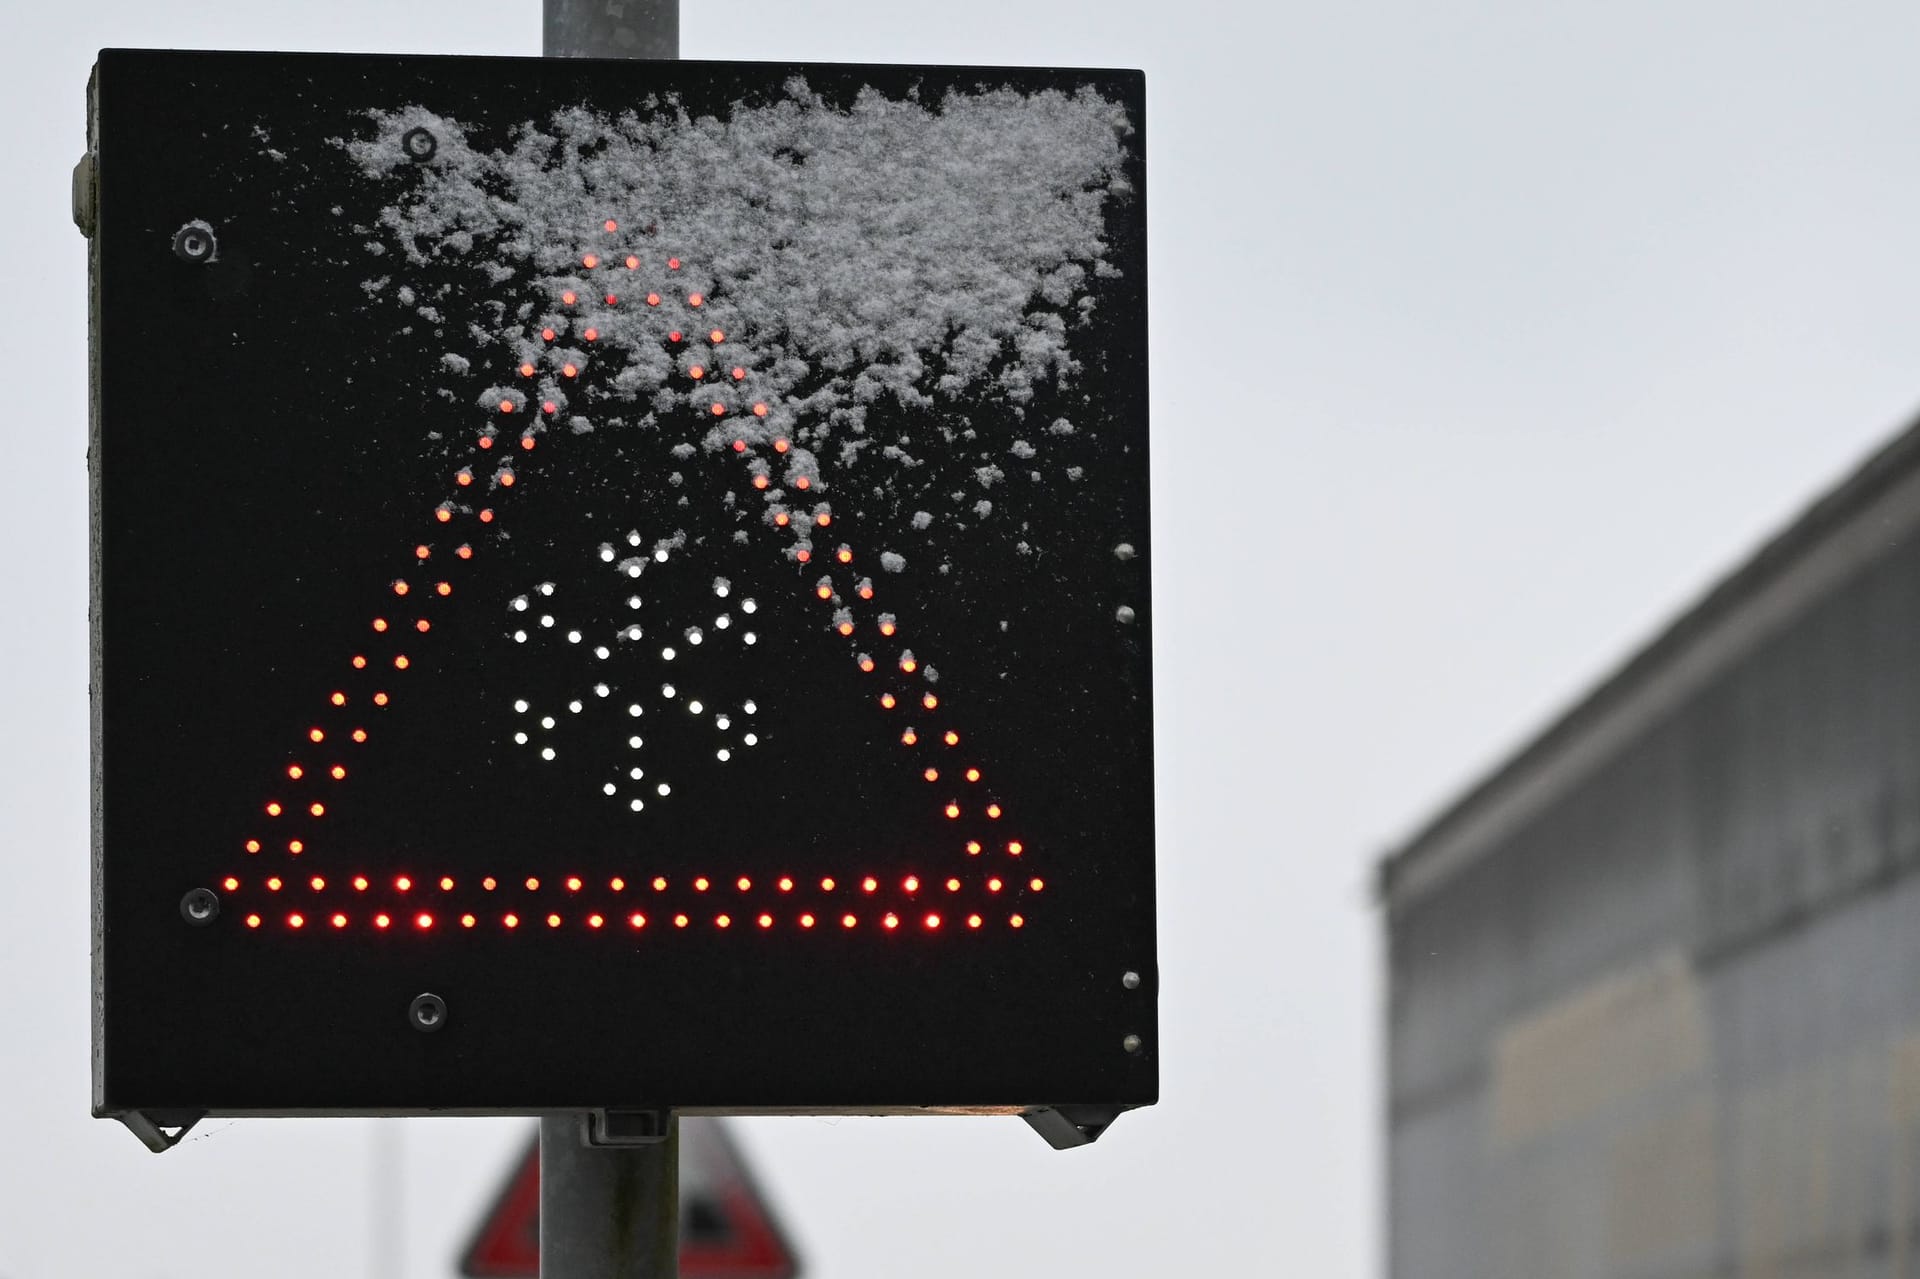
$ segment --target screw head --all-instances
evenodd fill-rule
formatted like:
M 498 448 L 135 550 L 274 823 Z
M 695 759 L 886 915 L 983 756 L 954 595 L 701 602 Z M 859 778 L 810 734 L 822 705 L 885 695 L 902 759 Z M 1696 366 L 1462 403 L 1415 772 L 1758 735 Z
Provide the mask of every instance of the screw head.
M 1122 1041 L 1122 1049 L 1130 1055 L 1139 1055 L 1143 1050 L 1144 1044 L 1140 1036 L 1136 1034 L 1127 1034 Z
M 416 127 L 406 131 L 401 140 L 403 150 L 409 158 L 417 162 L 424 162 L 432 158 L 437 152 L 437 139 L 433 133 L 424 127 Z
M 197 265 L 212 261 L 217 250 L 217 240 L 211 228 L 203 222 L 193 222 L 181 227 L 175 234 L 172 241 L 173 252 L 183 261 Z
M 448 1010 L 444 1000 L 432 993 L 421 993 L 411 1002 L 408 1013 L 409 1022 L 415 1029 L 424 1033 L 431 1033 L 443 1028 L 448 1016 Z
M 205 926 L 217 919 L 220 909 L 219 897 L 213 892 L 203 887 L 190 890 L 182 896 L 179 906 L 181 915 L 190 925 Z
M 1141 984 L 1141 976 L 1137 971 L 1129 970 L 1122 973 L 1121 983 L 1126 990 L 1137 990 Z

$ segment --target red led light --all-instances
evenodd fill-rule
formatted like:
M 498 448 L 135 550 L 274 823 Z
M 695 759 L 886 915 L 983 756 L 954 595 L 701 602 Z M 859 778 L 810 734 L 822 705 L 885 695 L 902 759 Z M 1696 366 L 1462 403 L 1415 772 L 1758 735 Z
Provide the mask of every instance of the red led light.
M 434 923 L 434 918 L 430 913 L 422 912 L 415 917 L 415 926 L 419 929 L 423 931 L 431 929 Z
M 424 544 L 418 544 L 415 549 L 416 557 L 421 560 L 429 558 L 431 553 L 430 548 Z
M 351 734 L 352 740 L 357 743 L 364 743 L 367 739 L 367 732 L 362 728 L 355 728 Z
M 396 669 L 403 670 L 407 669 L 410 664 L 410 660 L 405 654 L 400 654 L 395 656 L 393 664 Z
M 230 876 L 222 881 L 222 885 L 225 890 L 230 892 L 235 891 L 239 888 L 239 879 Z
M 690 367 L 688 371 L 690 377 L 694 380 L 701 380 L 704 376 L 704 367 L 696 364 Z
M 822 581 L 816 588 L 816 595 L 823 600 L 831 598 L 832 594 L 832 588 L 830 582 Z
M 376 617 L 373 621 L 372 626 L 376 632 L 385 632 L 388 628 L 388 622 L 383 618 Z
M 923 694 L 922 703 L 927 710 L 935 709 L 939 704 L 937 696 L 931 693 Z
M 357 891 L 366 891 L 369 886 L 369 880 L 364 876 L 356 876 L 352 882 L 353 888 Z
M 987 886 L 990 892 L 999 893 L 1003 886 L 1003 881 L 998 877 L 991 877 L 987 882 Z
M 880 622 L 878 628 L 882 636 L 889 637 L 893 635 L 897 628 L 895 622 L 890 619 L 885 619 Z M 906 667 L 903 662 L 903 669 L 911 669 Z
M 304 845 L 302 841 L 296 839 L 290 841 L 288 847 L 289 853 L 296 856 L 300 854 L 304 851 Z
M 497 482 L 504 487 L 511 487 L 515 482 L 515 473 L 510 469 L 502 468 L 497 475 Z
M 884 916 L 882 921 L 883 927 L 889 930 L 897 929 L 899 922 L 898 916 L 890 912 Z
M 462 486 L 467 486 L 471 484 L 472 480 L 472 475 L 470 469 L 463 469 L 456 473 L 455 480 L 457 485 Z
M 676 270 L 680 269 L 681 263 L 677 257 L 670 257 L 667 261 L 668 270 Z
M 651 292 L 646 295 L 646 303 L 650 306 L 658 306 L 660 302 L 660 295 Z
M 669 341 L 673 343 L 679 343 L 682 339 L 682 335 L 677 329 L 668 334 Z
M 339 706 L 345 705 L 346 699 L 344 692 L 336 691 L 329 698 L 332 705 Z
M 716 917 L 715 922 L 718 927 L 724 929 L 730 927 L 732 921 L 729 915 L 725 914 L 721 914 Z
M 803 929 L 809 929 L 813 928 L 816 921 L 814 916 L 810 913 L 803 913 L 799 918 L 798 922 Z
M 937 930 L 941 925 L 941 917 L 936 913 L 929 913 L 924 920 L 924 926 L 929 930 Z
M 257 929 L 261 924 L 261 917 L 257 914 L 249 914 L 245 920 L 246 926 L 251 929 Z
M 304 770 L 298 763 L 289 765 L 286 771 L 289 778 L 297 780 L 301 778 L 304 774 Z
M 743 892 L 751 890 L 751 881 L 749 877 L 745 876 L 741 876 L 736 882 L 738 889 Z
M 311 741 L 318 743 L 324 740 L 325 734 L 323 730 L 316 726 L 310 730 L 308 735 Z
M 589 327 L 583 331 L 582 337 L 588 342 L 596 341 L 599 335 L 597 328 Z
M 557 335 L 555 330 L 550 327 L 542 328 L 542 335 L 543 339 L 549 342 L 554 341 Z M 483 447 L 486 446 L 483 440 Z
M 352 659 L 351 663 L 355 669 L 364 669 L 367 664 L 367 659 L 362 655 L 355 655 Z
M 821 891 L 833 892 L 837 882 L 831 877 L 825 877 L 820 882 Z
M 415 624 L 417 633 L 427 633 L 431 628 L 431 622 L 427 619 L 423 618 L 417 620 Z
M 675 914 L 673 921 L 676 928 L 683 928 L 687 927 L 690 921 L 688 916 L 684 914 Z
M 945 815 L 950 819 L 957 819 L 960 815 L 961 810 L 957 803 L 950 802 L 945 809 Z
M 1010 917 L 1009 922 L 1010 926 L 1016 929 L 1022 928 L 1025 922 L 1023 916 L 1016 914 Z
M 462 915 L 460 920 L 462 927 L 470 929 L 475 927 L 477 921 L 474 915 L 469 913 Z
M 403 579 L 396 579 L 392 584 L 392 592 L 398 596 L 404 596 L 408 593 L 410 588 L 408 583 Z
M 830 513 L 822 511 L 816 514 L 815 521 L 818 526 L 824 527 L 829 525 L 831 521 Z
M 293 913 L 288 916 L 288 926 L 294 929 L 299 929 L 304 927 L 305 920 L 303 915 L 299 913 Z
M 738 439 L 734 441 L 732 448 L 737 453 L 744 453 L 748 447 L 744 440 Z
M 893 694 L 889 693 L 885 693 L 881 695 L 880 702 L 884 709 L 892 709 L 897 705 L 897 701 Z
M 562 920 L 561 916 L 555 912 L 547 916 L 546 922 L 550 928 L 556 928 L 560 927 Z
M 948 730 L 943 736 L 944 743 L 950 747 L 957 745 L 959 741 L 959 735 L 954 730 Z
M 906 745 L 910 746 L 916 744 L 918 739 L 916 731 L 911 728 L 909 728 L 902 733 L 901 741 Z
M 412 888 L 412 880 L 407 876 L 403 875 L 396 878 L 395 883 L 396 890 L 403 892 L 408 891 Z
M 1043 890 L 1044 886 L 1044 881 L 1038 877 L 1030 879 L 1028 886 L 1030 890 L 1037 893 Z
M 482 886 L 485 891 L 494 891 L 497 885 L 497 881 L 493 876 L 488 876 L 482 879 Z
M 578 370 L 578 366 L 570 362 L 562 365 L 562 370 L 563 376 L 570 378 L 577 376 Z
M 576 877 L 569 877 L 565 882 L 566 888 L 572 892 L 576 892 L 580 890 L 583 885 L 582 879 Z
M 1008 853 L 1013 856 L 1020 856 L 1024 850 L 1023 844 L 1019 841 L 1011 841 L 1007 846 Z
M 597 913 L 592 913 L 587 918 L 587 923 L 590 928 L 597 929 L 601 928 L 604 922 L 603 916 Z
M 982 852 L 982 845 L 977 841 L 969 841 L 966 846 L 966 850 L 969 855 L 977 856 Z
M 726 410 L 724 405 L 716 402 L 711 405 L 711 409 L 712 415 L 717 417 L 725 414 Z
M 938 780 L 939 774 L 937 770 L 933 768 L 928 768 L 922 773 L 925 780 L 929 782 L 934 782 Z
M 604 297 L 605 304 L 611 307 L 616 306 L 618 302 L 618 298 L 616 294 L 609 292 Z
M 700 307 L 704 301 L 703 295 L 697 293 L 693 293 L 688 296 L 688 304 L 693 307 Z
M 809 489 L 811 482 L 808 476 L 803 475 L 794 479 L 795 487 L 803 491 Z
M 983 922 L 982 917 L 977 914 L 969 914 L 967 921 L 968 927 L 972 929 L 977 929 L 981 927 Z
M 331 918 L 331 923 L 334 928 L 338 929 L 342 929 L 346 927 L 348 921 L 346 916 L 341 913 L 336 913 Z
M 536 877 L 528 877 L 525 881 L 525 886 L 528 891 L 537 891 L 540 885 L 540 880 Z
M 652 882 L 652 886 L 655 891 L 664 891 L 668 885 L 667 880 L 663 877 L 655 877 Z
M 988 805 L 985 811 L 989 818 L 997 819 L 1001 816 L 1002 812 L 1000 807 L 996 802 Z
M 626 885 L 624 879 L 619 877 L 614 877 L 610 882 L 611 889 L 616 892 L 623 891 Z
M 265 807 L 266 814 L 272 817 L 276 817 L 281 814 L 282 808 L 278 802 L 269 802 Z
M 557 403 L 551 400 L 543 401 L 542 408 L 545 413 L 552 415 L 557 413 Z M 525 447 L 532 447 L 530 443 Z M 532 437 L 522 437 L 529 439 Z
M 782 892 L 791 892 L 794 886 L 794 881 L 789 877 L 782 876 L 777 882 L 778 889 Z
M 958 892 L 962 886 L 961 881 L 957 878 L 950 878 L 946 882 L 946 886 L 949 892 Z
M 780 527 L 784 527 L 788 525 L 790 521 L 790 517 L 788 513 L 784 511 L 774 513 L 773 522 Z
M 450 522 L 453 514 L 452 509 L 448 506 L 443 504 L 436 509 L 435 516 L 438 521 L 443 523 Z
M 324 877 L 316 875 L 310 879 L 310 886 L 313 891 L 319 892 L 325 890 L 326 882 Z
M 599 263 L 597 255 L 589 253 L 582 257 L 583 266 L 589 269 L 597 267 Z
M 492 510 L 489 508 L 483 508 L 478 514 L 478 519 L 484 523 L 491 523 L 494 517 Z
M 842 916 L 841 921 L 843 928 L 848 929 L 853 929 L 856 925 L 857 921 L 855 916 L 849 913 Z
M 900 661 L 900 668 L 903 672 L 912 673 L 917 669 L 917 660 L 909 656 L 903 656 Z
M 637 912 L 630 915 L 628 921 L 630 927 L 637 930 L 642 928 L 646 925 L 646 920 L 643 914 Z
M 259 840 L 249 839 L 244 846 L 246 851 L 250 854 L 257 854 L 260 850 L 261 846 Z
M 979 768 L 968 768 L 965 773 L 966 779 L 970 782 L 979 782 L 981 774 Z
M 853 556 L 849 547 L 842 546 L 836 550 L 836 559 L 843 564 L 850 563 Z
M 520 367 L 520 372 L 522 376 L 531 377 L 535 374 L 535 367 L 530 363 L 523 363 Z
M 866 877 L 862 882 L 862 888 L 864 892 L 871 893 L 877 891 L 878 885 L 877 879 L 873 877 Z
M 773 923 L 773 917 L 769 914 L 762 913 L 757 920 L 760 927 L 764 929 L 770 929 Z
M 875 668 L 875 664 L 870 656 L 861 653 L 858 659 L 858 667 L 864 672 L 872 672 Z
M 752 479 L 753 488 L 763 490 L 769 486 L 769 480 L 767 476 L 763 475 L 755 475 Z
M 854 629 L 852 621 L 842 621 L 837 628 L 838 632 L 844 636 L 850 636 Z
M 903 886 L 906 892 L 910 894 L 917 892 L 920 886 L 920 882 L 916 876 L 909 875 L 903 882 Z
M 577 300 L 577 295 L 571 290 L 562 292 L 561 299 L 564 305 L 573 305 Z
M 766 403 L 755 403 L 752 410 L 755 415 L 761 417 L 766 417 L 768 410 Z
M 520 922 L 518 916 L 512 913 L 508 913 L 503 918 L 503 923 L 506 928 L 511 929 L 517 928 Z
M 467 544 L 461 544 L 456 550 L 456 555 L 463 560 L 471 558 L 472 552 L 471 546 Z
M 705 892 L 709 887 L 709 881 L 705 876 L 695 878 L 693 885 L 696 891 Z
M 790 444 L 788 440 L 784 438 L 777 438 L 774 442 L 773 446 L 776 452 L 784 454 L 789 450 Z
M 455 887 L 455 882 L 451 876 L 443 876 L 438 883 L 442 891 L 450 891 Z

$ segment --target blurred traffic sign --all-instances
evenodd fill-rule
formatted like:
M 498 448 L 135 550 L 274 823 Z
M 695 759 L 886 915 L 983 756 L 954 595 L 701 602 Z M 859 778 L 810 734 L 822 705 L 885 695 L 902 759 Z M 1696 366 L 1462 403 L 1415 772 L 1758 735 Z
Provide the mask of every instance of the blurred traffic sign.
M 691 1117 L 680 1120 L 680 1275 L 717 1279 L 796 1279 L 800 1272 L 797 1258 L 726 1131 L 724 1120 Z M 531 1139 L 508 1180 L 490 1206 L 463 1257 L 460 1272 L 472 1279 L 537 1279 L 539 1272 L 539 1146 Z

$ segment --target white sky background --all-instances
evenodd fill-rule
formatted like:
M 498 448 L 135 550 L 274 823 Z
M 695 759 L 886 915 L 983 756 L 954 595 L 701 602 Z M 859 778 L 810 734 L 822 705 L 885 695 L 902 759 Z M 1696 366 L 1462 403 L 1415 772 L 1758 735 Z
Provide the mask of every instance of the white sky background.
M 1148 71 L 1164 1100 L 1084 1151 L 1054 1154 L 1016 1120 L 753 1121 L 743 1137 L 818 1276 L 1282 1274 L 1359 1279 L 1378 1265 L 1380 977 L 1368 875 L 1373 858 L 1597 676 L 1920 405 L 1919 7 L 1887 0 L 1850 4 L 1621 0 L 1608 5 L 1381 0 L 1289 7 L 1244 2 L 705 0 L 684 6 L 688 57 L 1108 65 Z M 86 572 L 84 244 L 68 220 L 67 173 L 83 147 L 83 83 L 103 44 L 537 54 L 539 0 L 347 0 L 284 6 L 216 0 L 54 5 L 8 0 L 0 18 L 9 179 L 0 210 L 0 324 L 16 377 L 0 523 L 7 622 L 0 630 L 0 1114 L 0 1276 L 443 1276 L 525 1129 L 520 1121 L 404 1123 L 403 1259 L 376 1257 L 368 1122 L 216 1122 L 165 1158 L 88 1115 Z

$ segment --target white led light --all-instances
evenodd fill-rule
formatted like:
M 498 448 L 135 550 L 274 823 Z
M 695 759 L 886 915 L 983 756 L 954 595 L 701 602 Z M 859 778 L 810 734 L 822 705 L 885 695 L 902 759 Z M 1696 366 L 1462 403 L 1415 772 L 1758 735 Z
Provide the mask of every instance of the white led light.
M 668 661 L 674 660 L 676 653 L 672 647 L 662 647 L 660 654 L 662 659 Z
M 757 734 L 749 733 L 743 736 L 744 744 L 750 747 L 757 745 L 758 739 Z
M 604 698 L 610 695 L 610 687 L 602 682 L 601 684 L 596 684 L 593 691 L 598 696 Z
M 600 559 L 604 562 L 611 562 L 615 557 L 615 552 L 610 544 L 603 544 L 599 550 Z
M 638 717 L 643 714 L 643 709 L 638 703 L 628 705 L 628 710 L 629 716 Z
M 693 645 L 700 645 L 703 641 L 703 633 L 696 628 L 689 630 L 686 634 L 686 638 L 689 643 Z
M 745 713 L 750 715 L 757 713 L 757 705 L 753 700 L 749 700 L 744 703 L 742 708 Z
M 741 606 L 743 612 L 750 614 L 757 610 L 757 602 L 750 598 L 742 601 Z
M 583 709 L 583 702 L 577 699 L 569 702 L 569 710 L 573 713 L 580 713 Z
M 554 592 L 555 588 L 552 582 L 538 584 L 537 590 L 544 596 L 551 596 Z
M 617 791 L 617 787 L 614 783 L 608 782 L 603 785 L 603 793 L 609 796 L 615 795 Z
M 642 573 L 642 566 L 636 562 L 627 566 L 627 573 L 630 578 L 638 578 Z
M 529 601 L 524 595 L 516 598 L 511 602 L 511 607 L 518 611 L 526 611 L 529 607 Z
M 635 767 L 630 770 L 629 775 L 632 780 L 640 780 L 644 778 L 644 769 L 639 767 Z
M 715 726 L 719 729 L 724 731 L 730 727 L 730 718 L 724 714 L 716 716 L 715 722 Z
M 514 632 L 513 639 L 518 643 L 525 643 L 527 640 L 527 633 L 523 630 L 518 630 Z
M 730 588 L 730 584 L 724 579 L 716 578 L 713 586 L 714 594 L 718 597 L 724 598 L 729 594 Z
M 689 712 L 697 715 L 703 713 L 703 704 L 697 700 L 693 700 L 688 705 Z
M 630 531 L 627 537 L 628 542 L 630 546 L 637 547 L 641 544 L 642 539 L 640 534 L 636 531 Z
M 716 753 L 716 758 L 722 762 L 727 762 L 730 758 L 730 750 L 721 747 Z
M 630 801 L 630 809 L 635 812 L 642 811 L 645 807 L 643 799 L 635 798 Z
M 642 607 L 642 598 L 636 595 L 628 598 L 627 603 L 629 608 L 637 610 Z
M 513 709 L 518 713 L 525 713 L 529 708 L 529 703 L 523 699 L 517 699 L 513 704 Z
M 669 551 L 664 547 L 660 547 L 655 550 L 654 555 L 655 561 L 665 563 L 669 557 Z
M 642 738 L 636 735 L 629 738 L 628 743 L 629 747 L 633 749 L 638 749 L 642 747 L 643 743 Z
M 676 690 L 674 686 L 670 684 L 662 685 L 661 693 L 664 698 L 671 699 L 676 696 Z
M 670 795 L 671 791 L 671 787 L 665 783 L 659 783 L 656 788 L 658 795 L 664 797 Z
M 553 760 L 556 754 L 554 748 L 550 747 L 545 747 L 541 753 L 544 760 Z
M 730 616 L 724 614 L 717 617 L 714 622 L 716 629 L 726 629 L 730 627 L 731 623 Z
M 625 638 L 631 641 L 636 641 L 642 638 L 642 628 L 637 625 L 632 625 L 624 633 Z
M 539 620 L 539 625 L 546 628 L 552 628 L 555 624 L 555 618 L 549 614 L 543 614 Z
M 755 633 L 749 631 L 744 633 L 742 638 L 745 644 L 750 646 L 757 643 L 757 637 Z
M 514 741 L 518 744 L 527 744 L 528 740 L 528 735 L 524 732 L 516 732 L 514 735 Z
M 610 656 L 610 649 L 603 645 L 597 646 L 594 650 L 596 657 L 602 660 L 607 660 Z
M 542 728 L 550 730 L 555 727 L 555 720 L 552 716 L 542 717 L 540 723 Z
M 582 634 L 577 630 L 570 630 L 567 634 L 567 642 L 576 644 L 581 642 L 582 638 Z

